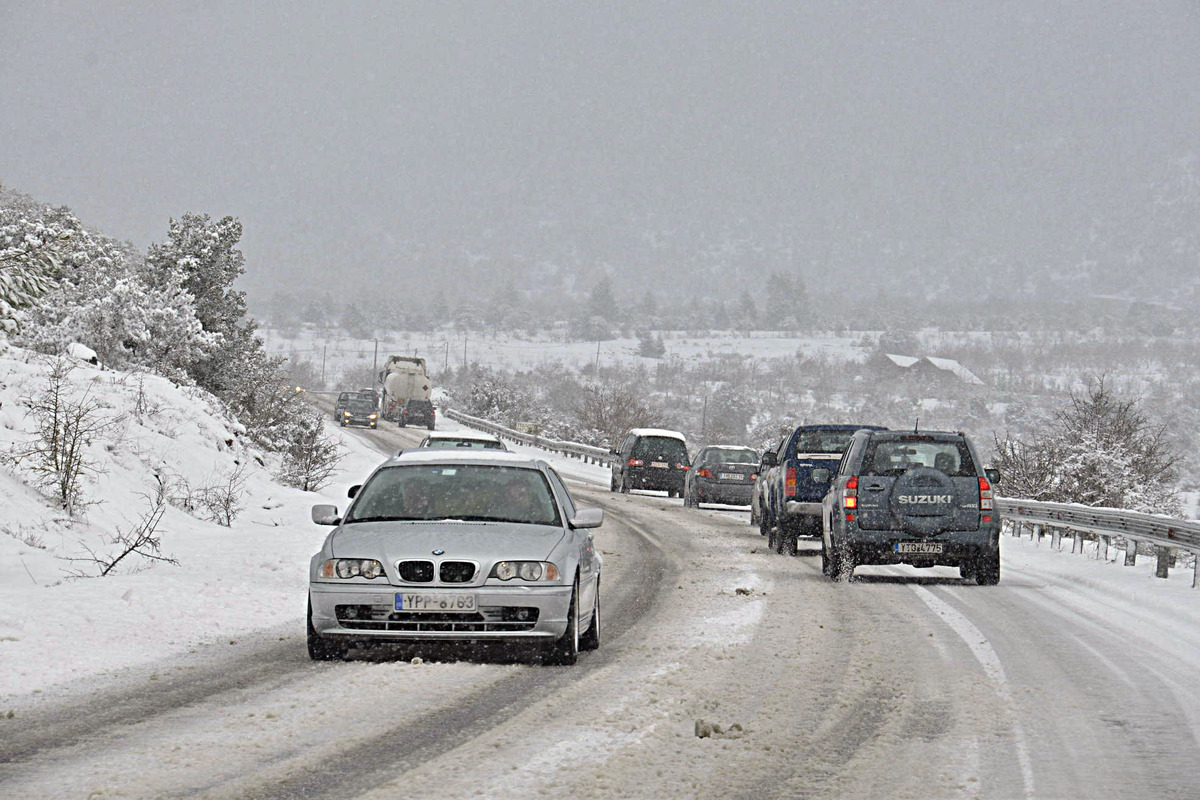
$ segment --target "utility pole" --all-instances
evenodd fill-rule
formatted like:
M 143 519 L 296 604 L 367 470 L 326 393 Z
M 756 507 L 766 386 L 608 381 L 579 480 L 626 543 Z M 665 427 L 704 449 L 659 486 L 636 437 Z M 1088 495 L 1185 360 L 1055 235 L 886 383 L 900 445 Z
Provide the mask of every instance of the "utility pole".
M 465 370 L 467 363 L 467 349 L 468 337 L 466 333 L 464 333 L 463 359 L 463 366 Z
M 378 357 L 378 347 L 379 341 L 376 337 L 374 340 L 374 355 L 372 375 L 374 376 L 373 382 L 379 382 L 377 365 Z
M 321 378 L 322 388 L 326 388 L 325 375 L 325 370 L 327 350 L 327 343 L 324 343 L 322 351 Z
M 444 372 L 448 371 L 449 347 L 449 342 L 448 340 L 444 343 L 445 345 L 444 368 Z
M 707 445 L 706 430 L 707 406 L 708 402 L 708 396 L 706 393 L 703 400 L 702 415 L 702 425 L 701 440 Z
M 599 363 L 600 357 L 601 343 L 602 342 L 598 341 L 595 362 L 595 368 L 596 376 L 599 377 Z

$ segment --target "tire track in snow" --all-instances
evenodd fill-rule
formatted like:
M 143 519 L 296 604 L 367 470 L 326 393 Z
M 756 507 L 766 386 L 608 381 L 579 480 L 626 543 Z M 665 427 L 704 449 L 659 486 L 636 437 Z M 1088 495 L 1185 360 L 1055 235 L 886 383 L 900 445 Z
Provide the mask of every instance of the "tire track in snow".
M 930 591 L 918 585 L 910 585 L 911 590 L 961 638 L 992 681 L 996 692 L 1009 708 L 1015 748 L 1024 786 L 1024 797 L 1035 797 L 1032 760 L 1024 731 L 1017 718 L 1015 711 L 1016 705 L 1000 659 L 981 631 L 962 614 Z

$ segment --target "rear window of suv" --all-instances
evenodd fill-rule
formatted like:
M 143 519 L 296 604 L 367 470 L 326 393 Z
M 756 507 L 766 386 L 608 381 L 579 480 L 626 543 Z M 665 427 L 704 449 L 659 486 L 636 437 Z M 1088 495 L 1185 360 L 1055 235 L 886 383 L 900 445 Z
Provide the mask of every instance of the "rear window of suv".
M 968 477 L 977 475 L 977 471 L 965 442 L 940 440 L 929 437 L 912 436 L 899 439 L 879 440 L 870 443 L 864 455 L 862 473 L 868 475 L 899 475 L 914 467 L 927 467 L 937 469 L 952 477 Z
M 635 445 L 631 455 L 635 457 L 643 458 L 655 456 L 663 456 L 681 461 L 686 461 L 687 457 L 686 447 L 683 441 L 674 438 L 650 436 L 639 439 Z
M 796 440 L 795 449 L 797 453 L 840 454 L 844 452 L 855 430 L 847 430 L 825 431 L 815 430 L 801 432 Z

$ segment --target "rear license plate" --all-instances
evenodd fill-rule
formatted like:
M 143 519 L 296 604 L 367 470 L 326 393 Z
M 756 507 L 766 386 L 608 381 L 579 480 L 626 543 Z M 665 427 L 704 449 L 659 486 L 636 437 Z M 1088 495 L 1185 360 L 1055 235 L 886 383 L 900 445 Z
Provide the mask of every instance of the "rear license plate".
M 471 593 L 451 592 L 433 594 L 427 593 L 395 593 L 395 611 L 421 612 L 476 612 L 476 595 Z
M 650 466 L 654 468 L 668 468 L 668 463 L 664 462 L 655 461 L 650 463 Z
M 721 480 L 736 480 L 740 481 L 744 479 L 744 476 L 740 473 L 719 473 L 717 477 Z
M 939 542 L 898 542 L 893 544 L 893 552 L 899 554 L 941 554 L 943 551 L 943 543 Z

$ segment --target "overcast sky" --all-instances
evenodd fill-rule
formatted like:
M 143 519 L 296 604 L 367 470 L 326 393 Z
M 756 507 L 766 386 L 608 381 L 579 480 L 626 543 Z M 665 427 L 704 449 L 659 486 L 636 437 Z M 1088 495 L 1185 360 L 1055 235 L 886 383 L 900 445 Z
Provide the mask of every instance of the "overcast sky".
M 387 3 L 0 2 L 0 182 L 48 202 L 70 205 L 84 221 L 141 246 L 164 237 L 169 218 L 189 211 L 241 219 L 249 287 L 325 284 L 361 269 L 402 270 L 414 241 L 447 248 L 540 219 L 586 258 L 620 258 L 622 237 L 636 238 L 646 225 L 695 231 L 796 222 L 815 248 L 854 231 L 921 243 L 952 238 L 981 249 L 1046 248 L 1090 217 L 1119 208 L 1133 183 L 1200 145 L 1200 5 L 1192 0 L 950 2 L 845 2 Z

